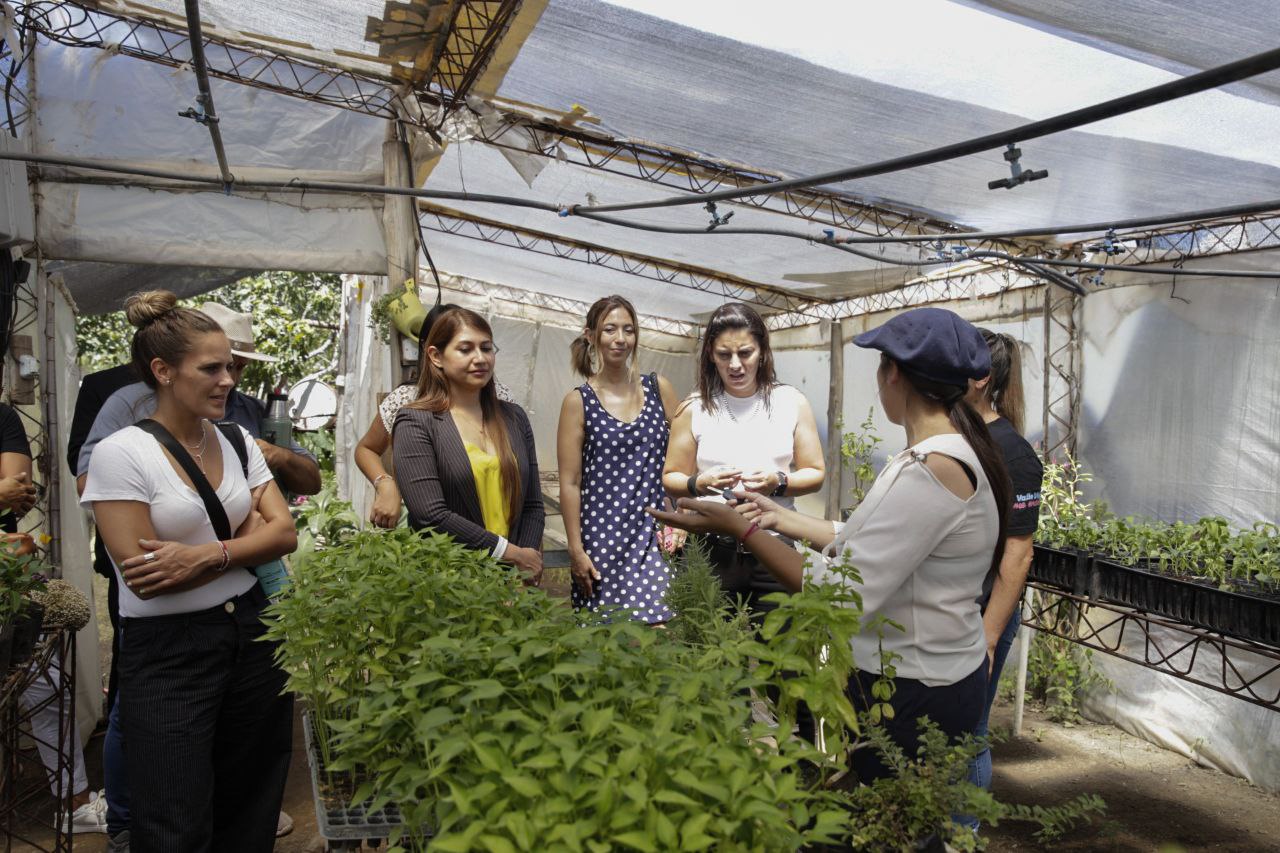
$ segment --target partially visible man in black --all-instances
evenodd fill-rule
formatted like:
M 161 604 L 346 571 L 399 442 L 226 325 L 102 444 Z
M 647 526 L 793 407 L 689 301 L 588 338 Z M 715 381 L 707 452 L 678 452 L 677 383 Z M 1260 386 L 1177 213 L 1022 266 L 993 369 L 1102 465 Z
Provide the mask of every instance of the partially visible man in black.
M 77 476 L 80 451 L 103 404 L 116 390 L 138 381 L 130 364 L 124 364 L 89 374 L 82 379 L 74 409 L 67 450 L 67 462 L 73 479 Z M 117 684 L 117 663 L 119 649 L 118 610 L 118 581 L 101 538 L 95 536 L 93 570 L 108 579 L 108 610 L 113 632 L 111 665 L 109 674 L 106 712 L 108 716 L 115 699 Z

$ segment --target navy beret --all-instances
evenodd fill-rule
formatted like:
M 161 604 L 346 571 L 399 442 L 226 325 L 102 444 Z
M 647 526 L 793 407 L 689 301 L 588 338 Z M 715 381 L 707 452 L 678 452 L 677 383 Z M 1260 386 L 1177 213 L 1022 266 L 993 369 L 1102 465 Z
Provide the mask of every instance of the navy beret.
M 911 372 L 927 379 L 951 385 L 966 386 L 969 379 L 977 380 L 989 375 L 991 368 L 990 349 L 977 328 L 951 311 L 934 307 L 924 307 L 901 313 L 880 326 L 855 337 L 854 342 L 857 346 L 877 349 Z

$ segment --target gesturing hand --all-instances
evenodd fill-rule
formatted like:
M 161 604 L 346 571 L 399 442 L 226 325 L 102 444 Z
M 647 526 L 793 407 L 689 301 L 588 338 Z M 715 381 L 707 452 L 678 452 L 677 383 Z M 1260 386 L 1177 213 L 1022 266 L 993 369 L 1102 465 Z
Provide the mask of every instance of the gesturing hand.
M 699 494 L 714 492 L 718 493 L 726 489 L 731 488 L 738 484 L 742 473 L 740 469 L 726 468 L 717 468 L 698 474 L 696 481 Z
M 734 508 L 724 503 L 680 498 L 677 502 L 678 512 L 670 512 L 649 508 L 645 511 L 663 523 L 694 533 L 707 533 L 736 535 L 747 527 L 747 523 Z
M 748 491 L 767 495 L 773 493 L 779 486 L 778 471 L 751 471 L 742 473 L 741 480 L 741 487 Z
M 761 494 L 751 491 L 746 492 L 734 492 L 738 499 L 734 508 L 748 521 L 755 521 L 761 529 L 768 530 L 776 529 L 782 509 L 774 500 Z

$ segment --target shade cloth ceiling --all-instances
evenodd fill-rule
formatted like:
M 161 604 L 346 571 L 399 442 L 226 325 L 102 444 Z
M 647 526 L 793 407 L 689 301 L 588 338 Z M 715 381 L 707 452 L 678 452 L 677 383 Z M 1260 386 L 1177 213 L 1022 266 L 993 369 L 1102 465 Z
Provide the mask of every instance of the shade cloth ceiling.
M 561 110 L 581 105 L 593 129 L 794 176 L 884 159 L 999 130 L 1153 85 L 1280 43 L 1280 19 L 1254 0 L 1223 16 L 1188 0 L 1125 0 L 1121 4 L 922 1 L 910 4 L 852 4 L 823 0 L 795 0 L 791 3 L 551 0 L 497 90 L 497 99 Z M 1280 186 L 1280 75 L 1272 75 L 1022 145 L 1024 167 L 1049 170 L 1050 177 L 1006 192 L 985 185 L 1010 173 L 999 151 L 840 185 L 842 192 L 975 228 L 1018 227 L 1196 209 L 1272 197 Z M 38 151 L 209 171 L 214 158 L 203 128 L 175 116 L 195 95 L 192 72 L 94 50 L 41 45 Z M 200 234 L 182 240 L 182 194 L 113 194 L 147 248 L 142 254 L 160 264 L 198 265 L 202 245 L 213 267 L 379 269 L 376 203 L 268 198 L 201 207 Z M 885 264 L 785 238 L 653 234 L 525 209 L 450 202 L 450 208 L 529 229 L 825 298 L 887 289 L 941 267 Z M 214 79 L 214 91 L 233 172 L 377 182 L 386 122 L 332 107 Z M 425 232 L 438 265 L 460 275 L 579 299 L 609 290 L 633 293 L 645 312 L 686 320 L 712 309 L 726 297 L 463 236 Z M 384 4 L 365 0 L 291 0 L 270 4 L 233 0 L 205 0 L 201 9 L 212 34 L 386 74 L 389 67 L 364 38 L 367 18 L 384 16 Z M 559 204 L 632 201 L 675 194 L 672 188 L 542 157 L 531 183 L 489 145 L 464 140 L 450 144 L 426 181 L 427 188 L 504 194 Z M 104 231 L 48 240 L 68 260 L 139 263 L 139 252 L 112 254 L 119 230 L 74 213 L 101 207 L 102 190 L 86 195 L 73 182 L 45 227 Z M 747 205 L 724 205 L 735 212 L 734 226 L 795 229 L 818 236 L 821 226 Z M 710 214 L 694 206 L 629 214 L 639 222 L 705 228 Z M 247 249 L 242 262 L 211 226 L 220 214 Z M 285 238 L 248 239 L 256 216 L 263 226 L 288 221 Z M 182 2 L 153 0 L 148 7 L 181 19 Z M 119 0 L 98 5 L 119 14 L 141 13 L 144 7 Z M 920 250 L 888 246 L 885 256 L 919 261 Z M 359 227 L 341 227 L 354 214 Z

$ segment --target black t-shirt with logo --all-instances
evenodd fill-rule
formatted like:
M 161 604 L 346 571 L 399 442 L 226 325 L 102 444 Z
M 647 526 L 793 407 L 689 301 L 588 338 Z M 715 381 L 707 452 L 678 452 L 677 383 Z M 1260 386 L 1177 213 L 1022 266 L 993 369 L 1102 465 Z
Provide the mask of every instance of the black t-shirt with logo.
M 19 453 L 31 457 L 30 447 L 20 415 L 9 405 L 0 402 L 0 453 Z M 0 515 L 0 532 L 16 532 L 18 520 L 10 510 L 4 510 Z
M 1042 462 L 1032 446 L 1017 432 L 1009 421 L 1003 417 L 987 424 L 991 436 L 1000 449 L 1011 481 L 1013 501 L 1010 511 L 1007 528 L 1007 536 L 1023 536 L 1033 534 L 1037 529 L 1043 474 Z

